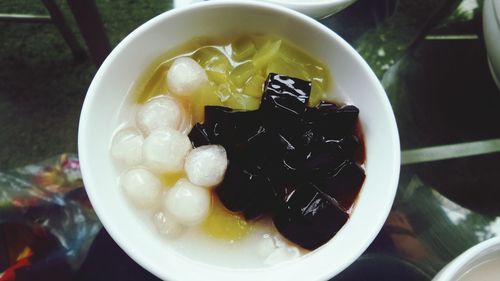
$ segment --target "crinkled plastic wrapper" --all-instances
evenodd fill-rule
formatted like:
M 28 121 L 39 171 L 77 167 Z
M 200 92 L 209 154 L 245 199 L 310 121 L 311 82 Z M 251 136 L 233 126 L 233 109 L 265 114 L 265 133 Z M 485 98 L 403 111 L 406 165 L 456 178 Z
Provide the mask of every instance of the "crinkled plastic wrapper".
M 31 165 L 5 172 L 0 172 L 0 281 L 15 280 L 63 280 L 69 278 L 82 264 L 90 246 L 100 229 L 101 225 L 86 196 L 81 178 L 79 162 L 77 156 L 72 154 L 64 154 L 35 165 Z

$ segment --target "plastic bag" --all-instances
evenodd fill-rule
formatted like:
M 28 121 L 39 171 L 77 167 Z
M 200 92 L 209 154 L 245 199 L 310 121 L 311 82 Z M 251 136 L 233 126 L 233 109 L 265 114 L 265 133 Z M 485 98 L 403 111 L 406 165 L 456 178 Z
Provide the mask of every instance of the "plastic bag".
M 101 228 L 101 224 L 92 208 L 83 188 L 77 155 L 67 154 L 59 156 L 35 165 L 30 165 L 7 172 L 0 172 L 0 281 L 23 280 L 57 280 L 66 279 L 82 265 L 88 250 L 95 237 Z

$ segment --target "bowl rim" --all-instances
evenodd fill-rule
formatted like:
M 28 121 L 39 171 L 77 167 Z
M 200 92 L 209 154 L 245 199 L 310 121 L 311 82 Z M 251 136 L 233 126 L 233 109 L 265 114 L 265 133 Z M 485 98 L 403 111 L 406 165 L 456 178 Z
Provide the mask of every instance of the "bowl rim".
M 285 0 L 263 0 L 269 3 L 273 3 L 288 6 L 286 7 L 299 8 L 321 8 L 326 6 L 330 6 L 334 4 L 339 5 L 347 5 L 353 3 L 358 0 L 303 0 L 303 2 L 289 2 Z
M 255 2 L 266 3 L 272 3 L 282 5 L 286 7 L 303 8 L 321 8 L 326 6 L 330 6 L 334 4 L 341 5 L 352 4 L 358 0 L 303 0 L 300 2 L 291 2 L 284 0 L 254 0 Z M 233 0 L 217 0 L 217 2 L 230 2 Z M 200 1 L 208 1 L 206 0 L 197 0 Z M 197 3 L 192 3 L 195 4 Z
M 498 253 L 500 257 L 500 237 L 494 237 L 479 243 L 465 251 L 456 258 L 442 269 L 442 271 L 437 274 L 433 280 L 434 281 L 451 281 L 455 280 L 469 268 L 468 267 L 475 264 L 480 259 L 493 253 Z
M 300 2 L 289 2 L 285 0 L 252 0 L 258 2 L 276 4 L 291 9 L 293 9 L 311 17 L 318 19 L 322 19 L 338 12 L 351 5 L 358 0 L 304 0 Z M 174 0 L 174 7 L 184 7 L 185 5 L 189 5 L 209 0 Z M 232 1 L 230 0 L 210 0 L 220 2 L 225 1 Z
M 303 14 L 276 4 L 244 0 L 242 1 L 211 1 L 198 3 L 185 7 L 170 10 L 158 15 L 144 23 L 129 34 L 116 46 L 98 70 L 89 88 L 83 105 L 79 123 L 78 142 L 82 176 L 88 196 L 91 202 L 96 202 L 98 195 L 96 189 L 87 184 L 88 180 L 87 175 L 91 175 L 91 159 L 87 158 L 87 141 L 85 132 L 89 131 L 88 116 L 91 111 L 91 106 L 97 98 L 97 88 L 108 69 L 118 55 L 140 34 L 168 18 L 188 13 L 193 10 L 198 10 L 208 8 L 254 8 L 266 10 L 292 17 L 329 35 L 344 49 L 354 56 L 370 79 L 376 81 L 376 93 L 384 93 L 380 98 L 385 109 L 382 113 L 390 120 L 389 129 L 394 146 L 393 156 L 390 162 L 393 166 L 390 172 L 391 177 L 387 184 L 392 188 L 387 190 L 388 196 L 391 200 L 389 204 L 384 204 L 378 213 L 376 226 L 371 231 L 352 253 L 345 253 L 345 258 L 334 268 L 315 273 L 314 280 L 326 280 L 337 274 L 348 266 L 364 252 L 379 233 L 391 209 L 397 189 L 400 167 L 400 142 L 395 117 L 387 96 L 380 82 L 366 62 L 346 41 L 330 29 L 313 19 Z M 105 228 L 113 239 L 133 260 L 152 273 L 161 278 L 177 280 L 175 276 L 148 263 L 147 259 L 140 253 L 135 252 L 125 241 L 123 234 L 119 232 L 105 213 L 104 208 L 99 207 L 94 209 Z M 254 272 L 267 272 L 276 267 L 252 269 L 238 269 L 238 270 L 214 266 L 218 268 L 225 269 L 225 273 L 237 271 L 249 273 Z M 210 268 L 215 267 L 210 264 Z

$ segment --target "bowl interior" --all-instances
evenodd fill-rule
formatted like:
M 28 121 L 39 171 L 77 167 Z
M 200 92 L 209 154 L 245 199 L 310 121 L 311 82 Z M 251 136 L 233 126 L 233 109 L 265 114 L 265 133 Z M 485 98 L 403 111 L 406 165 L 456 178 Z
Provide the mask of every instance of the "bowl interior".
M 399 140 L 393 113 L 384 91 L 377 79 L 364 61 L 347 43 L 331 31 L 314 20 L 295 12 L 274 5 L 239 1 L 235 3 L 208 2 L 168 12 L 149 21 L 133 32 L 116 47 L 98 71 L 89 89 L 81 114 L 79 133 L 79 153 L 85 186 L 94 208 L 105 227 L 112 237 L 134 260 L 162 279 L 175 280 L 195 280 L 204 275 L 209 280 L 246 280 L 321 280 L 337 274 L 355 260 L 367 247 L 379 231 L 388 214 L 394 198 L 399 174 Z M 216 36 L 229 33 L 269 33 L 286 39 L 329 66 L 333 80 L 335 94 L 360 108 L 360 118 L 366 144 L 366 161 L 365 166 L 367 177 L 349 221 L 331 241 L 319 249 L 295 262 L 268 268 L 242 269 L 223 268 L 194 261 L 171 250 L 167 242 L 156 235 L 127 203 L 117 183 L 118 173 L 110 158 L 109 145 L 112 135 L 119 123 L 119 114 L 134 83 L 152 61 L 167 50 L 198 36 Z
M 482 242 L 467 250 L 442 269 L 433 279 L 433 281 L 443 281 L 466 280 L 497 280 L 499 271 L 498 264 L 500 260 L 500 237 L 495 237 Z M 491 265 L 487 268 L 484 268 L 485 265 Z M 494 264 L 494 268 L 490 266 Z M 468 274 L 467 278 L 464 277 Z M 477 275 L 483 275 L 480 277 Z

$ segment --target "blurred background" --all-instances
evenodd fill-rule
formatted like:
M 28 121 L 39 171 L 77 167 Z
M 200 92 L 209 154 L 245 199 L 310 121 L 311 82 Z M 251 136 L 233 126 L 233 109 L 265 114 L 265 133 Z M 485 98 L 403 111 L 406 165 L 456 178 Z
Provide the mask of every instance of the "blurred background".
M 38 24 L 13 21 L 7 22 L 0 22 L 0 127 L 2 131 L 0 135 L 0 170 L 11 168 L 35 162 L 63 152 L 77 152 L 77 132 L 79 113 L 88 87 L 97 69 L 86 49 L 83 56 L 75 58 L 55 24 Z M 152 0 L 144 1 L 118 1 L 98 0 L 96 3 L 111 46 L 115 46 L 120 41 L 130 32 L 149 19 L 171 8 L 171 1 Z M 24 14 L 47 15 L 48 11 L 41 0 L 6 0 L 0 2 L 0 14 Z M 77 41 L 81 49 L 87 48 L 75 21 L 67 1 L 55 1 Z

